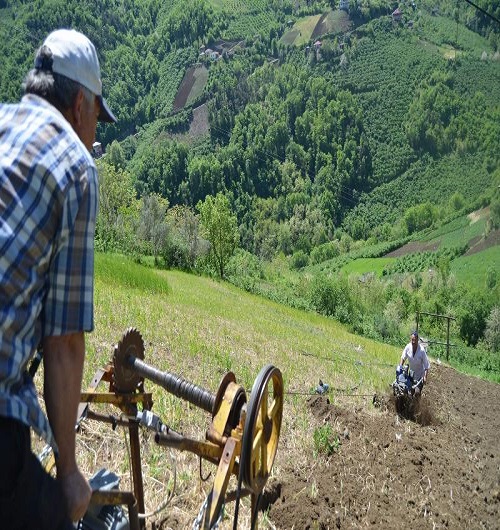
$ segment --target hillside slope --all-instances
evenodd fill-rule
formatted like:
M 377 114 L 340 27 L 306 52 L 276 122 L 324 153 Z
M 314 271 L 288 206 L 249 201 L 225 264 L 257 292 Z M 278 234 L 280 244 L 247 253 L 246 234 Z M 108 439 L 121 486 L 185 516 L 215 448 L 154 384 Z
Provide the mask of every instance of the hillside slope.
M 416 524 L 423 528 L 496 528 L 500 513 L 500 447 L 498 443 L 500 386 L 458 373 L 443 364 L 433 362 L 422 400 L 421 413 L 413 419 L 396 416 L 389 389 L 400 349 L 350 334 L 333 320 L 282 306 L 239 290 L 226 283 L 175 272 L 158 272 L 132 263 L 120 257 L 97 256 L 96 329 L 90 336 L 85 381 L 90 381 L 93 371 L 108 361 L 122 330 L 131 325 L 139 327 L 146 344 L 145 361 L 159 369 L 177 374 L 214 392 L 223 374 L 232 369 L 238 382 L 249 390 L 259 369 L 270 362 L 282 370 L 285 382 L 283 422 L 276 460 L 265 492 L 258 528 L 288 530 L 292 528 L 404 528 Z M 147 506 L 156 509 L 175 468 L 178 478 L 173 498 L 166 511 L 148 520 L 147 529 L 190 528 L 213 481 L 213 473 L 205 483 L 199 482 L 199 460 L 188 452 L 176 452 L 176 459 L 166 458 L 165 449 L 155 445 L 148 433 L 141 435 L 142 466 L 145 476 Z M 121 473 L 123 490 L 128 488 L 127 451 L 120 428 L 98 427 L 92 420 L 85 421 L 77 439 L 80 459 L 88 476 L 102 466 Z M 196 439 L 202 438 L 209 419 L 198 410 L 146 380 L 145 389 L 153 392 L 154 412 L 175 430 Z M 243 499 L 237 528 L 250 529 L 250 503 Z M 234 503 L 227 503 L 220 530 L 233 529 Z M 314 393 L 319 378 L 330 385 L 330 392 L 321 396 Z M 214 469 L 204 462 L 203 477 Z

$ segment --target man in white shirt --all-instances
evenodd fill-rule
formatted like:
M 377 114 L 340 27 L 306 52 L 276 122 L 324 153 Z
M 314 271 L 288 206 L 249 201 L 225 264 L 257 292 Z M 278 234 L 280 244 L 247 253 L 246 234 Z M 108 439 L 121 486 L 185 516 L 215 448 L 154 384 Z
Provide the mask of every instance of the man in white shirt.
M 403 366 L 404 362 L 408 360 L 409 367 L 413 374 L 413 378 L 415 382 L 421 380 L 420 384 L 415 389 L 416 397 L 419 397 L 422 389 L 427 380 L 428 371 L 430 367 L 430 363 L 425 350 L 419 342 L 418 334 L 415 330 L 411 335 L 411 341 L 407 344 L 402 353 L 400 364 Z

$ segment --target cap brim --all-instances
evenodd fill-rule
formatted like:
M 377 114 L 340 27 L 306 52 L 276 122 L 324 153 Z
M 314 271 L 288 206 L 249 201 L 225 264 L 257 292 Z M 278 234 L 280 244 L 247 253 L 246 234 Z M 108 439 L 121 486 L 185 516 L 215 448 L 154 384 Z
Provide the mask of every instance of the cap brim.
M 100 112 L 98 117 L 98 121 L 113 123 L 114 123 L 118 122 L 116 118 L 109 108 L 105 100 L 102 96 L 99 97 L 100 101 Z

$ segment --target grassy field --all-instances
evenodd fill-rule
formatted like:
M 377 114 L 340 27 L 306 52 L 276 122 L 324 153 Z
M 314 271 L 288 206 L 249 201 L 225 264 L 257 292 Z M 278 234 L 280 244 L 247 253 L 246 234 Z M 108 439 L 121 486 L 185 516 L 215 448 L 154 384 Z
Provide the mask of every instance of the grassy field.
M 300 46 L 304 45 L 310 41 L 315 28 L 322 15 L 316 15 L 305 17 L 298 20 L 290 30 L 283 35 L 282 41 L 287 44 L 292 44 L 296 46 Z M 290 35 L 294 36 L 292 41 Z
M 451 270 L 455 275 L 459 281 L 467 282 L 471 287 L 484 288 L 486 284 L 488 273 L 491 269 L 498 274 L 500 259 L 500 247 L 498 245 L 468 256 L 462 256 L 452 261 L 451 266 Z
M 348 14 L 344 11 L 335 9 L 328 12 L 322 21 L 322 23 L 318 25 L 314 34 L 319 36 L 328 34 L 332 34 L 346 32 L 352 29 L 352 23 Z
M 246 388 L 250 388 L 261 367 L 270 362 L 282 370 L 287 388 L 305 391 L 315 386 L 319 377 L 348 387 L 357 376 L 359 370 L 348 366 L 339 371 L 335 359 L 337 355 L 350 359 L 364 361 L 367 367 L 363 377 L 368 392 L 382 388 L 388 381 L 385 373 L 369 367 L 370 362 L 389 362 L 395 359 L 392 348 L 352 335 L 334 321 L 314 314 L 291 309 L 241 291 L 229 284 L 175 271 L 159 271 L 139 265 L 119 256 L 98 255 L 96 260 L 95 331 L 89 338 L 90 352 L 86 375 L 90 376 L 96 368 L 106 360 L 106 350 L 110 354 L 113 345 L 129 326 L 137 327 L 154 351 L 149 353 L 160 369 L 177 372 L 207 388 L 215 389 L 223 373 L 232 369 L 239 377 Z M 314 358 L 326 357 L 332 363 L 319 365 Z M 318 370 L 311 369 L 315 363 Z
M 472 239 L 482 235 L 485 230 L 487 218 L 489 217 L 489 209 L 483 209 L 467 216 L 459 217 L 448 223 L 444 224 L 437 229 L 432 231 L 421 240 L 431 242 L 439 240 L 441 248 L 446 247 L 451 247 L 465 245 Z
M 341 271 L 349 275 L 351 274 L 362 275 L 368 273 L 373 273 L 380 278 L 384 269 L 388 264 L 394 261 L 394 258 L 360 258 L 348 263 L 341 268 Z

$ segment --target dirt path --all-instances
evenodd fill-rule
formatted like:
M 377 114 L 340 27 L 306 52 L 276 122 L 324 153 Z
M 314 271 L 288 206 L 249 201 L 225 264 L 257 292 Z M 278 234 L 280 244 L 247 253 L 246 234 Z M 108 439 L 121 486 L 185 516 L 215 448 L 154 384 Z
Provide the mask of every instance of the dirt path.
M 278 529 L 290 529 L 391 528 L 467 528 L 500 529 L 500 386 L 461 374 L 450 368 L 440 365 L 433 365 L 430 379 L 423 396 L 420 423 L 401 418 L 396 415 L 389 395 L 381 398 L 382 407 L 368 410 L 349 410 L 332 405 L 326 396 L 312 397 L 308 404 L 318 425 L 328 421 L 339 435 L 342 444 L 331 457 L 312 458 L 308 465 L 297 470 L 292 461 L 276 481 L 268 483 L 269 518 Z

